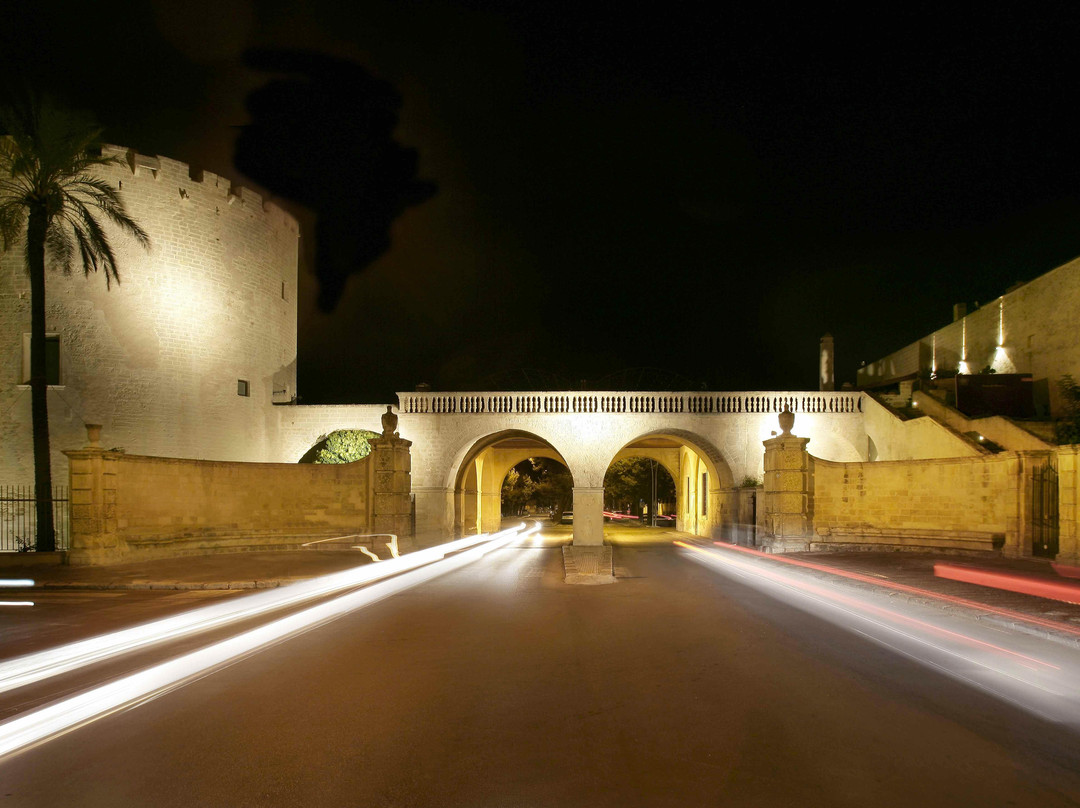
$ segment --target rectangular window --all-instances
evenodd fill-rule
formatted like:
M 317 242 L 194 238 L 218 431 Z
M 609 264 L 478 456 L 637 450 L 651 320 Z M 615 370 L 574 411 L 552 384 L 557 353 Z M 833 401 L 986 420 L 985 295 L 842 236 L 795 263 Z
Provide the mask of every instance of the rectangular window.
M 249 382 L 247 380 L 239 379 L 237 382 L 237 393 L 239 396 L 248 397 L 250 394 Z
M 46 366 L 46 376 L 47 384 L 53 386 L 62 385 L 60 341 L 60 334 L 46 334 L 45 340 Z M 31 372 L 31 337 L 30 333 L 23 333 L 23 351 L 22 384 L 29 384 Z
M 288 300 L 287 295 L 287 291 L 286 282 L 282 280 L 281 285 L 281 300 Z
M 707 473 L 703 472 L 701 476 L 701 513 L 703 516 L 707 515 L 708 489 L 708 482 Z

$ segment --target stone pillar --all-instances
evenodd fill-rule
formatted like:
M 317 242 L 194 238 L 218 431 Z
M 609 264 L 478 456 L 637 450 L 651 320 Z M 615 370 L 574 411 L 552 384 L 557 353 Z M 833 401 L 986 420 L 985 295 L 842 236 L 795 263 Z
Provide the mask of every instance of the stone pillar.
M 480 496 L 480 520 L 481 532 L 486 533 L 498 532 L 501 528 L 502 518 L 501 510 L 502 502 L 501 491 L 495 492 L 483 491 Z
M 819 378 L 819 391 L 835 391 L 835 363 L 834 340 L 831 334 L 827 333 L 820 339 Z
M 84 565 L 115 563 L 123 559 L 123 549 L 117 534 L 117 484 L 116 465 L 118 454 L 101 450 L 99 440 L 101 426 L 87 425 L 89 441 L 84 449 L 63 451 L 69 460 L 70 522 L 70 548 L 67 562 L 72 565 Z
M 431 538 L 437 543 L 447 541 L 454 537 L 456 527 L 453 520 L 455 511 L 454 490 L 440 487 L 418 487 L 414 486 L 412 490 L 414 500 L 417 537 Z
M 789 411 L 781 414 L 780 421 L 783 431 L 781 435 L 764 441 L 764 484 L 761 497 L 764 514 L 764 530 L 759 542 L 767 552 L 796 552 L 808 550 L 812 535 L 812 501 L 809 457 L 806 447 L 810 439 L 797 437 L 790 432 L 794 417 Z
M 1055 562 L 1072 566 L 1080 566 L 1080 451 L 1078 445 L 1060 446 L 1056 451 L 1057 456 L 1059 495 L 1059 545 Z
M 603 546 L 603 501 L 604 491 L 603 487 L 573 487 L 573 546 Z
M 372 527 L 374 532 L 385 532 L 407 537 L 412 536 L 411 466 L 410 441 L 392 435 L 371 439 L 373 467 Z

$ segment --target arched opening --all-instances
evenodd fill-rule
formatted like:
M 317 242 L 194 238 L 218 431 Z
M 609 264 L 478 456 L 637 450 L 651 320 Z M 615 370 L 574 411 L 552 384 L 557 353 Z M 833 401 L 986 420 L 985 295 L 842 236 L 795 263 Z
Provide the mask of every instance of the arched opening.
M 631 441 L 614 455 L 605 477 L 605 504 L 621 505 L 614 500 L 627 497 L 614 484 L 638 491 L 637 502 L 631 503 L 630 514 L 639 524 L 652 523 L 654 514 L 661 526 L 711 538 L 721 538 L 724 529 L 736 521 L 738 516 L 738 492 L 729 465 L 718 450 L 699 437 L 675 430 L 648 434 Z M 650 497 L 639 496 L 644 486 L 634 487 L 637 477 L 647 469 Z M 624 508 L 609 512 L 609 524 L 620 521 L 627 515 Z M 635 471 L 630 480 L 616 481 L 613 476 L 624 469 Z M 657 473 L 657 502 L 651 502 L 652 469 Z M 664 501 L 662 494 L 668 494 L 668 502 Z M 615 488 L 609 497 L 608 488 Z
M 572 520 L 573 479 L 565 465 L 556 459 L 542 456 L 528 458 L 511 467 L 503 478 L 501 492 L 502 516 L 517 518 L 535 516 L 550 518 L 555 523 Z
M 659 460 L 644 456 L 628 456 L 612 461 L 604 477 L 604 522 L 644 526 L 674 526 L 676 520 L 677 498 L 674 477 L 665 465 Z
M 539 497 L 533 494 L 531 507 L 538 507 L 541 501 L 552 501 L 553 490 L 546 490 L 563 483 L 551 478 L 559 476 L 558 467 L 565 469 L 565 481 L 569 492 L 573 492 L 573 481 L 568 465 L 561 455 L 549 442 L 534 434 L 516 430 L 509 430 L 487 436 L 479 440 L 466 452 L 456 472 L 454 486 L 454 527 L 458 536 L 497 531 L 500 527 L 504 509 L 504 484 L 511 472 L 521 465 L 517 474 L 534 474 L 532 464 L 536 464 L 535 476 L 538 485 L 546 480 L 549 484 Z M 561 510 L 566 508 L 565 500 L 560 500 Z

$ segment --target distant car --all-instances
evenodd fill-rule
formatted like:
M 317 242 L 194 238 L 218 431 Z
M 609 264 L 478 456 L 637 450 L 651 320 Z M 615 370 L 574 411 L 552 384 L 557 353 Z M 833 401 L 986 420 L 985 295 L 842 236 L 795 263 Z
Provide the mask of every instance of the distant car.
M 561 515 L 560 524 L 573 524 L 573 511 L 563 511 Z
M 656 526 L 674 526 L 676 522 L 676 516 L 669 514 L 658 514 L 656 517 Z

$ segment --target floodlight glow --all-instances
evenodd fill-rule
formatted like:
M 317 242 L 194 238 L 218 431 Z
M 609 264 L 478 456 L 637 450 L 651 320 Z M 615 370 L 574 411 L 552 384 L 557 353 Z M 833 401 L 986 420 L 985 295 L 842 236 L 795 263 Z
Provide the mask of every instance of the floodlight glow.
M 0 757 L 39 743 L 121 709 L 180 686 L 201 674 L 232 660 L 284 640 L 350 612 L 467 565 L 519 537 L 523 524 L 486 537 L 436 564 L 430 564 L 314 606 L 230 638 L 122 678 L 0 724 Z M 539 530 L 538 525 L 522 534 L 526 537 Z
M 966 348 L 967 344 L 966 339 L 966 326 L 967 320 L 965 315 L 962 321 L 962 345 L 961 356 L 958 368 L 958 373 L 965 374 L 969 373 L 969 369 L 967 363 L 967 357 Z
M 0 693 L 153 644 L 221 626 L 318 597 L 406 572 L 442 559 L 445 555 L 461 551 L 500 535 L 479 534 L 421 550 L 375 564 L 368 564 L 275 589 L 265 590 L 134 627 L 6 661 L 0 663 Z

